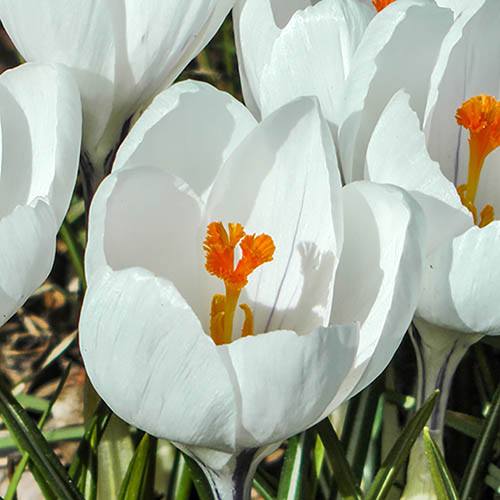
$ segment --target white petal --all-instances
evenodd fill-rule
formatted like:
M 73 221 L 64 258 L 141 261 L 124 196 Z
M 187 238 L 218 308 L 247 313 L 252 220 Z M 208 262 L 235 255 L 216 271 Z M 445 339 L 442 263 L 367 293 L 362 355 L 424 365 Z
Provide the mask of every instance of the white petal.
M 250 278 L 242 300 L 248 300 L 255 313 L 256 332 L 284 329 L 307 332 L 320 325 L 326 325 L 330 308 L 333 278 L 342 242 L 342 226 L 340 198 L 340 182 L 333 143 L 326 123 L 319 113 L 318 102 L 310 98 L 302 98 L 285 106 L 264 120 L 231 155 L 216 179 L 207 204 L 206 221 L 241 222 L 249 233 L 267 233 L 273 238 L 276 248 L 274 260 L 260 267 Z
M 380 114 L 393 94 L 401 88 L 406 90 L 411 96 L 412 107 L 422 116 L 426 101 L 430 76 L 443 38 L 453 20 L 452 12 L 447 9 L 441 9 L 432 2 L 417 0 L 398 0 L 378 14 L 369 25 L 353 59 L 351 72 L 346 83 L 343 104 L 340 114 L 340 154 L 345 177 L 347 181 L 361 179 L 363 175 L 366 150 L 370 136 Z
M 240 76 L 245 103 L 257 118 L 260 118 L 260 108 L 259 91 L 260 81 L 263 69 L 270 59 L 273 44 L 280 32 L 274 16 L 272 0 L 238 0 L 233 11 L 233 20 L 235 35 L 235 42 L 237 51 Z
M 440 7 L 444 7 L 452 9 L 456 17 L 464 10 L 477 0 L 436 0 L 436 2 Z
M 0 219 L 0 245 L 2 249 L 0 256 L 0 324 L 4 324 L 46 278 L 51 270 L 54 259 L 57 228 L 52 209 L 42 200 L 34 200 L 31 206 L 19 206 L 10 213 Z
M 376 182 L 396 185 L 412 193 L 423 209 L 426 216 L 428 233 L 427 253 L 431 253 L 436 247 L 453 237 L 462 233 L 473 224 L 470 212 L 463 205 L 455 187 L 442 173 L 438 164 L 429 157 L 418 117 L 410 107 L 408 94 L 400 91 L 391 100 L 383 112 L 374 130 L 367 150 L 366 169 L 368 179 Z
M 157 166 L 183 179 L 200 197 L 206 193 L 220 167 L 234 149 L 256 125 L 255 120 L 247 109 L 229 94 L 219 91 L 205 83 L 190 81 L 179 83 L 158 95 L 134 126 L 118 151 L 113 170 L 138 166 Z
M 300 432 L 313 425 L 318 421 L 333 398 L 353 362 L 358 342 L 357 326 L 352 326 L 333 326 L 329 328 L 321 328 L 308 335 L 299 336 L 290 331 L 278 331 L 253 337 L 247 337 L 221 348 L 227 351 L 227 362 L 232 368 L 241 393 L 241 429 L 238 441 L 240 447 L 254 448 L 269 443 L 278 442 Z
M 124 0 L 123 12 L 125 23 L 118 27 L 120 35 L 126 38 L 126 58 L 119 67 L 118 74 L 119 92 L 126 101 L 131 99 L 131 92 L 135 97 L 138 104 L 146 102 L 163 87 L 171 84 L 184 68 L 204 47 L 214 35 L 231 9 L 235 0 L 149 0 L 145 2 L 138 2 L 134 0 Z M 135 103 L 129 101 L 128 106 Z
M 469 98 L 479 94 L 487 94 L 500 97 L 500 45 L 498 41 L 498 27 L 500 23 L 500 4 L 494 0 L 481 0 L 473 3 L 457 20 L 446 37 L 432 76 L 424 125 L 431 157 L 439 162 L 445 175 L 458 186 L 466 181 L 469 152 L 467 131 L 457 124 L 454 117 L 458 107 Z
M 420 209 L 408 194 L 397 187 L 358 181 L 347 186 L 343 189 L 345 212 L 345 243 L 336 278 L 332 322 L 345 324 L 356 320 L 361 323 L 359 347 L 354 367 L 346 381 L 334 406 L 338 406 L 351 391 L 358 392 L 378 376 L 388 364 L 399 345 L 410 323 L 418 301 L 423 263 L 424 222 Z
M 375 11 L 357 0 L 323 0 L 316 5 L 295 13 L 274 43 L 269 63 L 263 69 L 259 87 L 259 101 L 262 107 L 261 111 L 264 116 L 297 97 L 313 95 L 319 98 L 324 114 L 329 121 L 334 122 L 345 79 L 350 72 L 351 60 L 365 30 Z
M 473 227 L 462 235 L 441 246 L 436 252 L 427 259 L 423 281 L 423 288 L 417 314 L 430 323 L 456 331 L 494 335 L 500 335 L 500 310 L 498 306 L 498 292 L 500 280 L 500 222 L 496 221 L 483 228 Z
M 87 371 L 95 389 L 116 414 L 126 421 L 156 436 L 188 445 L 204 446 L 224 451 L 233 451 L 236 421 L 236 403 L 230 378 L 211 338 L 205 335 L 197 318 L 170 282 L 153 276 L 147 271 L 137 268 L 117 272 L 105 271 L 90 285 L 85 298 L 80 324 L 80 347 Z
M 152 167 L 143 167 L 117 171 L 103 181 L 94 198 L 91 209 L 89 223 L 89 241 L 86 253 L 86 270 L 89 282 L 102 266 L 110 266 L 114 271 L 138 266 L 172 282 L 193 308 L 201 300 L 198 291 L 198 277 L 204 261 L 202 253 L 202 240 L 199 236 L 201 214 L 199 201 L 193 193 L 177 179 L 160 169 Z M 210 306 L 208 297 L 206 307 Z
M 70 202 L 76 180 L 79 158 L 81 134 L 81 117 L 80 100 L 78 90 L 68 71 L 61 67 L 32 64 L 26 64 L 3 74 L 0 79 L 2 105 L 0 113 L 2 136 L 1 198 L 4 209 L 17 203 L 26 204 L 38 197 L 46 198 L 56 214 L 57 224 L 61 224 Z
M 51 62 L 60 63 L 75 69 L 74 74 L 79 83 L 85 110 L 85 131 L 86 139 L 90 144 L 95 144 L 103 132 L 111 113 L 115 75 L 116 46 L 110 3 L 99 0 L 90 0 L 76 4 L 62 0 L 0 0 L 0 18 L 17 48 L 26 60 L 46 63 Z

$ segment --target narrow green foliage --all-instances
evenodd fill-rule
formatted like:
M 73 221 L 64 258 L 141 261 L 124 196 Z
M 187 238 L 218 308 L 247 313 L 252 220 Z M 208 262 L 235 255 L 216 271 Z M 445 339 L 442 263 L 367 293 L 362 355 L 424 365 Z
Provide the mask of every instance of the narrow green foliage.
M 86 285 L 84 266 L 84 251 L 77 239 L 70 224 L 65 220 L 62 225 L 60 231 L 60 235 L 68 250 L 68 255 L 75 272 L 79 279 L 82 287 L 85 291 Z
M 2 381 L 0 381 L 0 413 L 9 431 L 16 441 L 20 451 L 28 454 L 33 465 L 37 472 L 35 476 L 42 479 L 55 497 L 67 499 L 80 499 L 81 496 L 60 462 L 38 428 Z
M 183 454 L 183 458 L 185 461 L 189 471 L 192 480 L 200 500 L 212 500 L 212 495 L 210 486 L 206 477 L 204 473 L 196 462 L 192 458 L 185 454 Z
M 313 446 L 316 433 L 313 429 L 288 439 L 288 446 L 285 454 L 284 463 L 281 472 L 279 487 L 277 496 L 278 500 L 299 500 L 304 498 L 303 489 L 305 470 L 307 461 Z
M 479 438 L 475 444 L 468 463 L 461 483 L 460 490 L 461 498 L 475 498 L 479 493 L 483 485 L 483 478 L 485 475 L 487 466 L 491 458 L 497 437 L 498 432 L 500 425 L 500 385 L 498 385 L 493 398 L 488 414 L 486 418 Z
M 182 453 L 177 448 L 176 451 L 174 464 L 170 480 L 169 490 L 167 499 L 171 500 L 189 500 L 193 484 L 190 472 Z
M 276 496 L 276 490 L 268 479 L 257 469 L 253 482 L 253 486 L 260 495 L 266 500 L 274 500 Z
M 357 482 L 361 481 L 370 443 L 372 431 L 380 394 L 380 383 L 382 379 L 379 379 L 350 401 L 341 438 L 341 440 L 346 450 L 346 458 L 350 464 Z
M 97 495 L 97 459 L 98 447 L 112 414 L 110 409 L 102 402 L 98 406 L 95 413 L 88 423 L 83 439 L 82 439 L 69 471 L 70 476 L 71 476 L 86 499 L 95 499 Z
M 15 498 L 17 487 L 29 460 L 29 454 L 25 451 L 15 470 L 8 487 L 4 500 L 12 500 Z M 58 385 L 51 401 L 47 405 L 38 423 L 38 428 L 41 430 L 45 424 L 49 416 L 55 402 L 58 398 L 63 388 L 69 374 L 71 367 L 69 363 Z M 49 490 L 45 493 L 49 494 Z
M 145 433 L 142 438 L 135 452 L 124 479 L 118 497 L 119 500 L 148 500 L 154 497 L 154 484 L 155 460 L 157 445 L 157 439 Z
M 330 462 L 333 469 L 334 479 L 337 485 L 339 491 L 343 498 L 353 500 L 360 500 L 362 497 L 362 493 L 356 480 L 352 470 L 346 458 L 344 449 L 330 421 L 326 418 L 315 426 L 316 429 L 324 445 L 327 457 Z
M 431 436 L 428 426 L 423 429 L 423 438 L 425 454 L 429 464 L 434 486 L 439 499 L 444 500 L 458 500 L 458 493 L 454 484 L 453 480 L 445 462 L 444 458 L 439 448 Z
M 366 496 L 366 500 L 381 500 L 387 497 L 399 470 L 404 463 L 410 452 L 412 447 L 432 413 L 439 391 L 436 391 L 424 404 L 416 414 L 410 419 L 405 428 L 390 451 L 386 459 L 379 470 L 375 478 L 373 483 Z

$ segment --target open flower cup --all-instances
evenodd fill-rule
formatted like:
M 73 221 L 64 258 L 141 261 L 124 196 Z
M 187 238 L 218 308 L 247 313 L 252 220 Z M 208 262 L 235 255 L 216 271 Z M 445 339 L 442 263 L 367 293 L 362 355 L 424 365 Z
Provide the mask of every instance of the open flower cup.
M 53 265 L 56 247 L 56 237 L 69 205 L 76 179 L 80 147 L 81 127 L 81 105 L 77 87 L 68 71 L 61 67 L 32 64 L 26 64 L 19 68 L 5 72 L 0 78 L 0 142 L 1 160 L 0 173 L 0 324 L 4 324 L 40 285 L 47 277 Z
M 121 418 L 154 435 L 174 441 L 204 467 L 215 493 L 224 499 L 246 495 L 253 469 L 267 451 L 322 419 L 339 404 L 371 382 L 386 367 L 409 325 L 419 292 L 422 252 L 419 242 L 423 238 L 420 213 L 415 203 L 401 189 L 362 182 L 342 188 L 331 137 L 314 98 L 303 98 L 286 105 L 259 124 L 238 101 L 206 84 L 185 81 L 160 94 L 139 120 L 119 150 L 113 172 L 99 187 L 91 208 L 86 264 L 89 285 L 80 322 L 80 346 L 90 379 L 101 396 Z

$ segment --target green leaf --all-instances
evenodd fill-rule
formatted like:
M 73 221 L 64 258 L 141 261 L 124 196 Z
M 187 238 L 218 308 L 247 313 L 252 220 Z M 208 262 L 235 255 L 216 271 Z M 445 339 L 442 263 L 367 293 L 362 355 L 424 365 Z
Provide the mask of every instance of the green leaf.
M 104 499 L 112 499 L 117 498 L 122 483 L 134 454 L 134 447 L 130 433 L 130 426 L 113 414 L 110 420 L 102 438 L 98 446 L 98 466 L 97 497 Z
M 70 225 L 66 219 L 62 225 L 60 231 L 60 235 L 68 250 L 68 255 L 75 272 L 80 280 L 83 289 L 85 290 L 86 286 L 86 281 L 84 267 L 84 250 L 78 241 Z
M 344 449 L 329 419 L 326 418 L 315 426 L 315 427 L 322 441 L 326 451 L 327 457 L 330 462 L 333 469 L 335 480 L 339 491 L 343 498 L 355 500 L 361 500 L 362 493 L 357 483 L 352 470 L 346 458 Z
M 448 469 L 443 456 L 439 448 L 436 444 L 431 435 L 428 427 L 424 427 L 423 433 L 424 451 L 429 463 L 432 478 L 435 489 L 439 499 L 444 500 L 457 500 L 459 499 L 457 491 L 450 473 Z
M 154 497 L 154 484 L 155 462 L 157 443 L 157 439 L 145 433 L 142 438 L 135 452 L 124 479 L 118 497 L 119 500 L 148 500 Z
M 79 441 L 83 438 L 85 430 L 83 426 L 69 426 L 69 427 L 47 431 L 44 431 L 42 434 L 45 440 L 49 443 L 54 443 L 66 441 Z M 11 436 L 0 438 L 0 449 L 3 453 L 17 449 L 16 441 Z
M 253 482 L 253 486 L 255 489 L 264 500 L 274 500 L 276 496 L 276 489 L 271 483 L 265 475 L 258 469 L 254 477 Z
M 399 470 L 408 456 L 412 447 L 432 413 L 439 391 L 436 391 L 424 404 L 416 414 L 410 419 L 405 428 L 390 451 L 386 459 L 374 479 L 373 483 L 366 496 L 366 500 L 381 500 L 387 497 Z
M 98 447 L 112 414 L 110 409 L 101 401 L 88 424 L 83 438 L 76 453 L 69 471 L 70 476 L 71 476 L 86 499 L 95 499 L 97 495 L 97 459 Z
M 371 440 L 371 436 L 381 390 L 380 382 L 383 380 L 379 379 L 364 390 L 354 398 L 350 400 L 341 437 L 341 441 L 345 447 L 346 451 L 346 458 L 350 464 L 357 483 L 361 481 L 364 468 Z
M 29 460 L 29 455 L 26 451 L 22 457 L 15 470 L 8 487 L 4 500 L 12 500 L 15 498 L 17 487 Z M 71 367 L 69 363 L 57 387 L 51 402 L 47 404 L 38 423 L 38 428 L 41 430 L 45 424 L 49 416 L 55 402 L 58 398 L 63 388 L 69 374 Z M 47 487 L 45 488 L 46 483 L 44 480 L 40 489 L 45 489 L 45 494 L 50 494 Z M 34 475 L 36 478 L 36 471 Z
M 200 500 L 212 500 L 213 496 L 211 492 L 211 489 L 205 474 L 195 460 L 183 453 L 183 457 L 189 470 L 190 475 Z
M 167 498 L 174 500 L 189 500 L 193 484 L 190 472 L 183 455 L 177 448 L 176 451 L 172 473 L 170 478 L 168 494 Z
M 475 498 L 480 491 L 483 485 L 483 478 L 485 475 L 486 469 L 492 455 L 500 424 L 500 385 L 498 385 L 493 398 L 488 414 L 485 419 L 483 427 L 479 438 L 475 444 L 468 463 L 461 483 L 460 490 L 461 498 Z
M 0 413 L 9 431 L 16 441 L 20 451 L 28 453 L 31 461 L 54 495 L 59 498 L 70 499 L 80 499 L 81 496 L 62 465 L 37 427 L 7 387 L 0 380 Z
M 304 471 L 307 459 L 314 444 L 316 434 L 316 430 L 310 430 L 289 439 L 280 478 L 277 497 L 278 500 L 298 500 L 303 498 L 303 481 Z

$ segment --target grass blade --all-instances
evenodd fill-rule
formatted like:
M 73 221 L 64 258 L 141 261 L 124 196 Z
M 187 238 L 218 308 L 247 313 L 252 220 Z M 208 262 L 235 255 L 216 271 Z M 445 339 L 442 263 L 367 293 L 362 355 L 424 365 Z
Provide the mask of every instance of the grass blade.
M 459 499 L 457 491 L 450 473 L 448 469 L 443 456 L 439 448 L 434 441 L 427 426 L 423 431 L 423 438 L 425 454 L 429 463 L 434 486 L 439 499 L 446 500 L 457 500 Z
M 377 474 L 371 487 L 366 496 L 366 500 L 381 500 L 387 497 L 399 470 L 405 461 L 409 454 L 413 445 L 423 429 L 431 414 L 435 404 L 439 391 L 436 391 L 424 404 L 420 409 L 410 420 L 392 448 Z
M 64 468 L 35 424 L 1 380 L 0 382 L 0 412 L 9 431 L 16 441 L 20 451 L 28 454 L 34 466 L 50 488 L 54 495 L 59 498 L 72 499 L 81 499 L 81 496 Z
M 25 452 L 17 466 L 12 477 L 5 495 L 4 500 L 12 500 L 15 498 L 17 487 L 29 460 L 29 454 Z M 47 405 L 38 423 L 38 428 L 41 430 L 45 424 L 49 416 L 55 402 L 58 398 L 70 373 L 71 365 L 69 363 L 58 385 L 51 401 Z M 41 487 L 41 489 L 45 488 L 45 481 Z M 45 490 L 45 494 L 49 494 L 49 492 Z
M 330 421 L 326 418 L 315 426 L 316 429 L 324 445 L 327 457 L 330 462 L 334 472 L 334 477 L 339 491 L 343 498 L 354 500 L 359 500 L 363 497 L 361 491 L 357 483 L 352 470 L 345 456 L 345 452 L 341 443 Z
M 187 455 L 183 453 L 183 457 L 189 470 L 190 475 L 200 500 L 212 500 L 212 495 L 211 491 L 210 486 L 206 477 L 204 473 L 196 461 Z
M 189 500 L 193 484 L 190 472 L 182 453 L 177 449 L 176 449 L 173 469 L 170 481 L 167 499 L 170 500 Z
M 310 430 L 289 439 L 280 478 L 277 497 L 278 500 L 298 500 L 304 497 L 302 492 L 304 472 L 307 458 L 312 448 L 316 434 L 315 430 Z
M 120 500 L 148 500 L 154 497 L 154 484 L 155 462 L 157 443 L 157 439 L 145 433 L 140 442 L 129 465 L 127 472 L 122 484 L 118 498 Z
M 98 447 L 112 414 L 110 410 L 102 401 L 98 406 L 93 416 L 90 420 L 82 440 L 76 453 L 68 474 L 72 477 L 80 492 L 82 492 L 87 499 L 92 499 L 96 498 L 97 492 L 97 459 Z
M 461 498 L 475 498 L 477 494 L 483 486 L 483 478 L 486 474 L 486 469 L 491 457 L 495 444 L 500 424 L 500 384 L 495 392 L 489 412 L 484 422 L 480 437 L 475 444 L 461 484 L 460 491 Z

